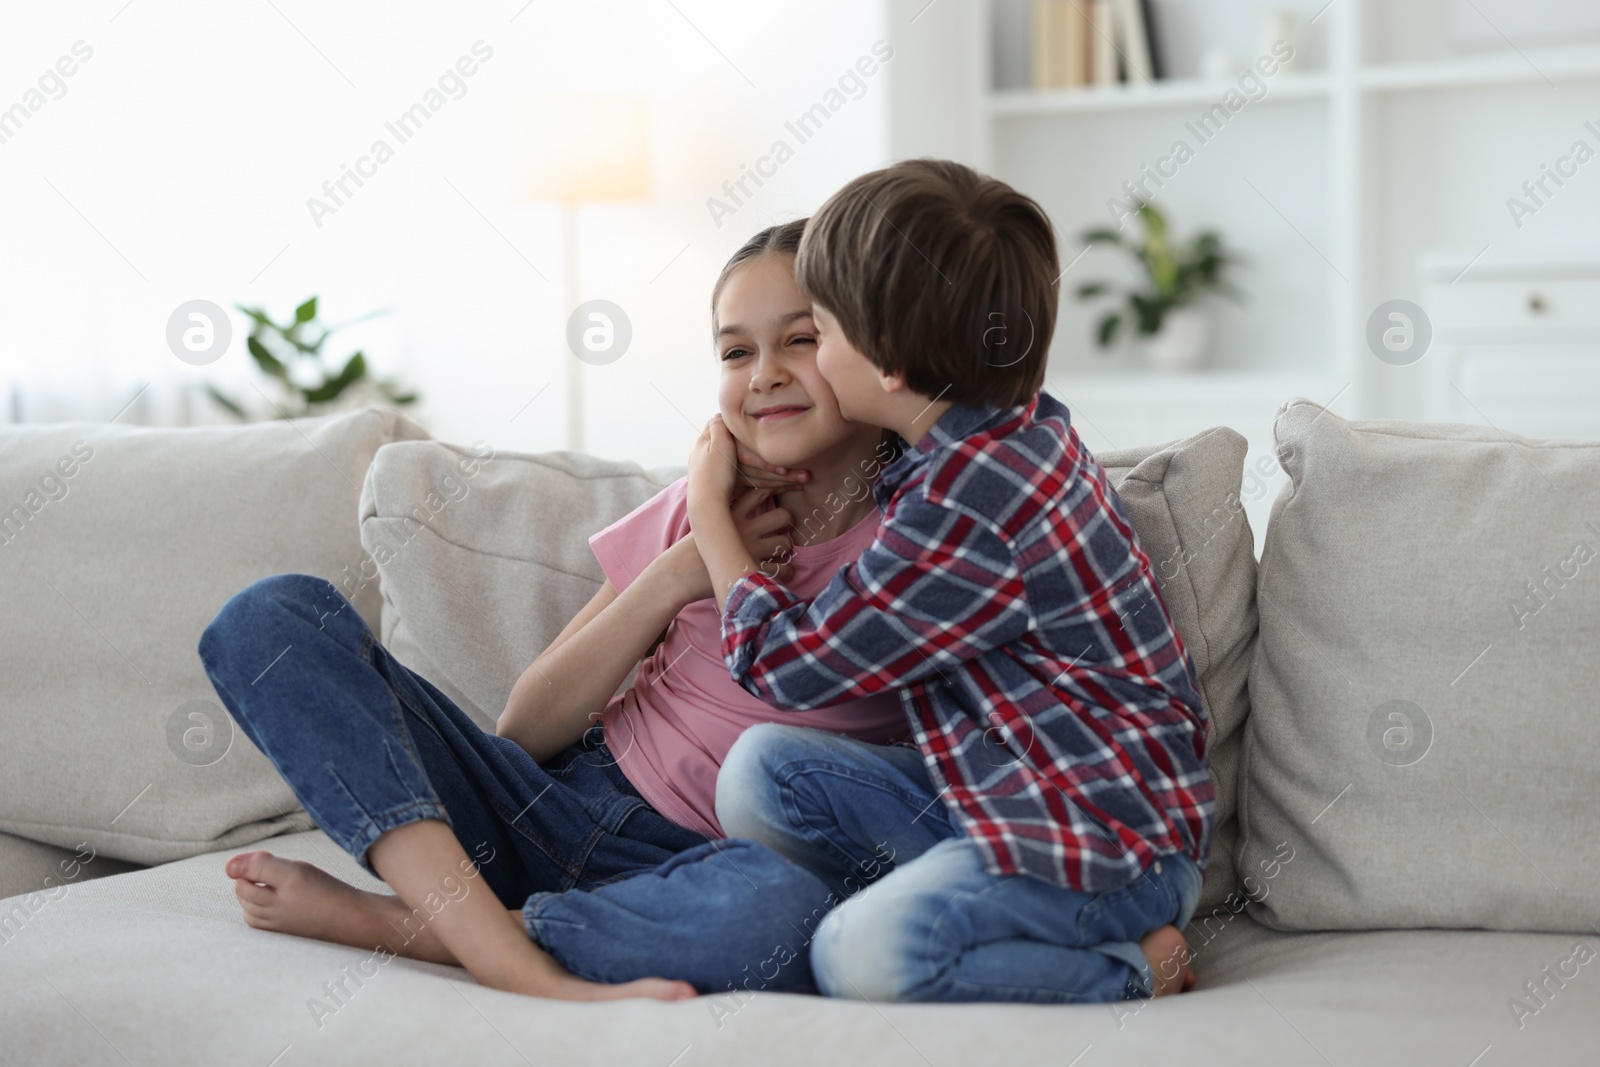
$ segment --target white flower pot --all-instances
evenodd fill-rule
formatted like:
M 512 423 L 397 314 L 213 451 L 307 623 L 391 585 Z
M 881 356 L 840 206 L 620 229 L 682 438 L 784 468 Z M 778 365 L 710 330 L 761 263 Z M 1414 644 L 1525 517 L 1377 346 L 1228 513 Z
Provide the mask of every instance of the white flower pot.
M 1155 370 L 1164 373 L 1182 373 L 1195 370 L 1205 362 L 1212 340 L 1212 321 L 1204 311 L 1194 307 L 1181 307 L 1168 310 L 1163 318 L 1161 329 L 1156 333 L 1140 339 L 1140 345 Z

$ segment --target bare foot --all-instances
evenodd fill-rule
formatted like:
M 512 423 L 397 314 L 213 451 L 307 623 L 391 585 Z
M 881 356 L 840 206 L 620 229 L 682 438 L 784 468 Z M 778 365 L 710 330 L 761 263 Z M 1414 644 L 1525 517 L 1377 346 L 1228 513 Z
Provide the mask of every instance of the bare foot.
M 225 868 L 235 887 L 247 924 L 253 928 L 281 932 L 359 948 L 380 948 L 410 958 L 452 966 L 462 966 L 427 922 L 428 915 L 415 913 L 398 896 L 374 894 L 349 885 L 309 863 L 281 858 L 267 851 L 249 851 L 230 858 Z M 687 999 L 698 995 L 687 982 L 650 978 L 614 985 L 592 983 L 572 975 L 541 951 L 536 951 L 542 965 L 483 984 L 533 995 L 576 1000 L 603 1000 L 641 997 L 666 1000 Z M 506 909 L 513 920 L 521 925 L 521 909 Z
M 362 948 L 376 948 L 381 943 L 394 952 L 429 961 L 454 965 L 454 958 L 428 949 L 444 949 L 422 923 L 403 924 L 412 915 L 398 897 L 380 895 L 357 889 L 309 863 L 281 858 L 267 851 L 249 851 L 230 858 L 224 870 L 235 882 L 235 891 L 248 926 Z
M 1148 933 L 1140 940 L 1140 947 L 1150 965 L 1154 978 L 1154 996 L 1158 997 L 1186 991 L 1195 984 L 1196 978 L 1188 964 L 1189 950 L 1181 931 L 1170 923 Z

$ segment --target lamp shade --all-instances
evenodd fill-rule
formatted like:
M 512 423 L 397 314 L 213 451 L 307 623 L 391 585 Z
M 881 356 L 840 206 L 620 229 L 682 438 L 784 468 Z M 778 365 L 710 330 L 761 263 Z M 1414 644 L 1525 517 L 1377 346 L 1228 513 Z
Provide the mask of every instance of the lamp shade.
M 649 193 L 648 140 L 648 111 L 642 97 L 561 94 L 542 97 L 537 101 L 528 132 L 528 155 L 531 160 L 523 175 L 519 194 L 524 200 L 565 202 L 646 199 Z

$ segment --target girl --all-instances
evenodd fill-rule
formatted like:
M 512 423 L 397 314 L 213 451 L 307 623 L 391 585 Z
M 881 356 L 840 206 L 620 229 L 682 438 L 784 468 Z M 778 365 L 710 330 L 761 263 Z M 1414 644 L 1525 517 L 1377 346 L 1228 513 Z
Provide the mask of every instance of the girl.
M 198 651 L 218 695 L 243 730 L 278 769 L 319 827 L 399 896 L 363 893 L 309 864 L 254 850 L 231 857 L 226 867 L 249 925 L 465 967 L 483 985 L 556 998 L 681 997 L 731 984 L 789 934 L 788 915 L 826 908 L 827 888 L 753 842 L 723 841 L 715 803 L 716 770 L 743 729 L 780 718 L 878 744 L 903 739 L 908 731 L 897 697 L 887 694 L 814 711 L 777 713 L 731 681 L 721 655 L 720 616 L 686 517 L 683 479 L 589 540 L 608 580 L 519 678 L 491 736 L 430 683 L 392 658 L 331 582 L 298 573 L 264 577 L 231 598 L 203 634 Z M 794 283 L 793 266 L 804 219 L 757 233 L 725 266 L 711 294 L 713 340 L 721 368 L 718 410 L 738 441 L 748 489 L 738 501 L 738 525 L 752 555 L 802 597 L 812 595 L 874 539 L 878 522 L 870 479 L 893 455 L 893 437 L 841 418 L 833 394 L 816 369 L 811 308 Z M 651 914 L 659 877 L 699 886 L 709 852 L 743 874 L 737 909 L 710 898 L 694 915 Z M 556 961 L 582 958 L 587 981 Z M 637 664 L 636 683 L 618 698 L 612 694 Z M 669 969 L 681 980 L 638 977 Z M 580 947 L 562 941 L 595 930 Z

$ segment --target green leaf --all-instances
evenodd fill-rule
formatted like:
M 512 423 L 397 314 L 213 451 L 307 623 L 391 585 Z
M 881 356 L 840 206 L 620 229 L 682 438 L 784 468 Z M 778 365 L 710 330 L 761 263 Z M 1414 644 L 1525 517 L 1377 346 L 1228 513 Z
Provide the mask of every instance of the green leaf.
M 1148 202 L 1141 201 L 1138 208 L 1138 214 L 1145 228 L 1147 234 L 1158 240 L 1164 240 L 1168 228 L 1165 217 L 1158 209 Z
M 1109 347 L 1114 340 L 1121 324 L 1122 318 L 1121 314 L 1113 312 L 1106 315 L 1100 320 L 1097 331 L 1097 342 L 1102 347 Z
M 248 421 L 248 416 L 241 406 L 217 390 L 211 383 L 207 382 L 204 387 L 208 395 L 217 403 L 242 421 Z
M 1083 231 L 1080 237 L 1081 242 L 1087 245 L 1099 243 L 1108 243 L 1120 246 L 1123 242 L 1122 236 L 1117 230 L 1102 228 L 1096 228 Z
M 1104 282 L 1088 282 L 1080 285 L 1077 289 L 1077 296 L 1081 299 L 1088 299 L 1105 294 L 1111 290 L 1109 284 Z
M 364 376 L 366 372 L 366 366 L 363 353 L 357 350 L 350 358 L 340 373 L 337 380 L 347 386 Z
M 337 375 L 320 386 L 304 391 L 307 403 L 325 403 L 337 398 L 347 387 L 365 375 L 366 368 L 363 354 L 358 351 L 349 360 Z
M 249 352 L 264 372 L 284 381 L 288 381 L 288 373 L 284 364 L 271 354 L 257 338 L 252 335 L 247 340 L 247 345 Z
M 377 387 L 382 394 L 393 403 L 403 405 L 418 402 L 419 396 L 416 392 L 398 392 L 396 383 L 391 380 L 385 380 L 377 383 Z
M 234 304 L 235 308 L 252 319 L 260 326 L 281 331 L 265 313 L 262 309 L 249 308 L 239 304 Z
M 313 296 L 295 309 L 295 322 L 300 323 L 309 322 L 317 316 L 317 297 Z
M 285 340 L 303 354 L 312 355 L 318 355 L 320 347 L 332 331 L 327 329 L 314 343 L 308 344 L 303 341 L 293 333 L 285 334 Z
M 1150 335 L 1159 331 L 1164 312 L 1171 305 L 1169 301 L 1162 299 L 1154 299 L 1138 294 L 1130 294 L 1129 301 L 1136 314 L 1138 334 Z

